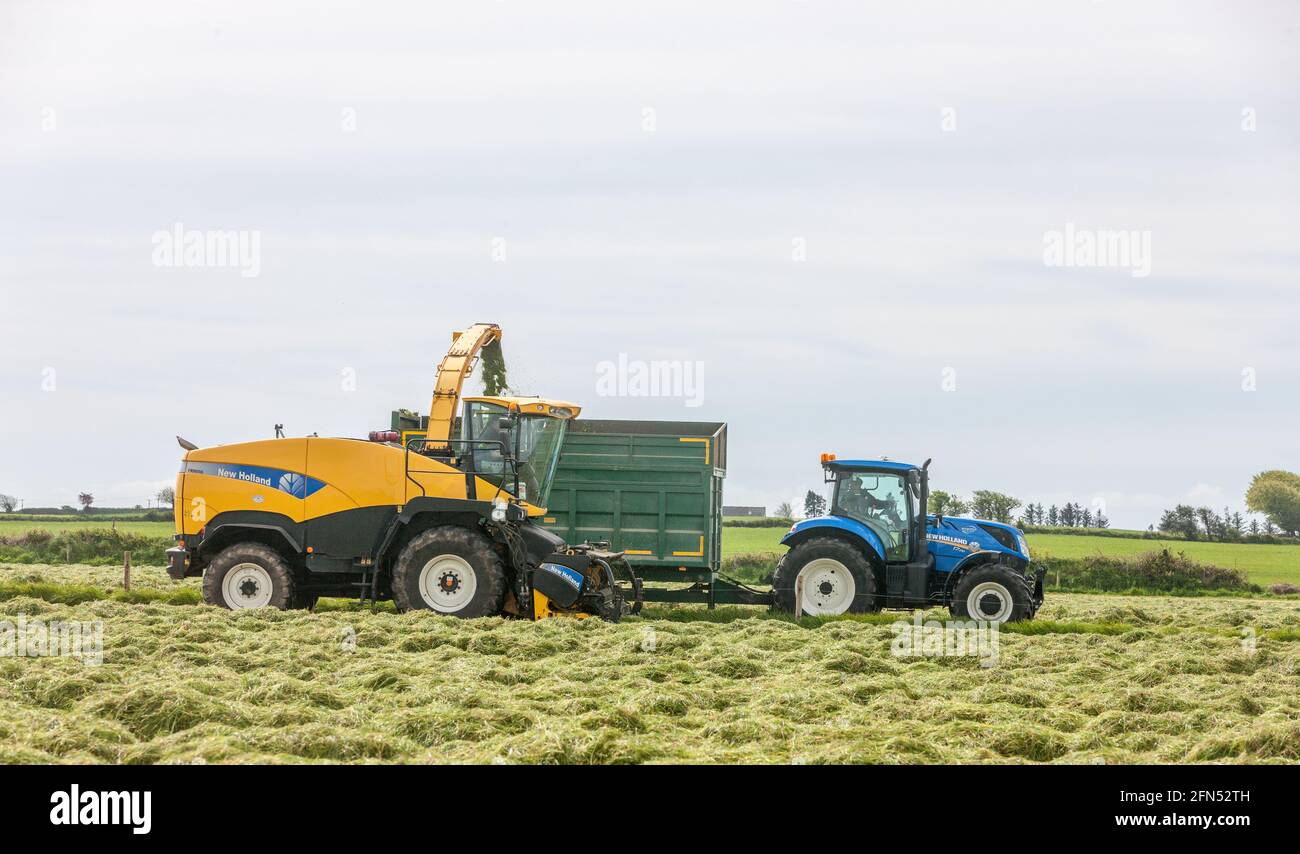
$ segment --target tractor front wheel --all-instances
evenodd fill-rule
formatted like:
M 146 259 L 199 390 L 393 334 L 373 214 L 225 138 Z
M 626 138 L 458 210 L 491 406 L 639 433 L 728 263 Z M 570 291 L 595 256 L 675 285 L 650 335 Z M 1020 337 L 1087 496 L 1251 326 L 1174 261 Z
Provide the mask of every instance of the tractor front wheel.
M 403 548 L 396 562 L 392 577 L 393 598 L 399 611 L 422 609 L 464 618 L 492 616 L 501 613 L 506 593 L 506 574 L 502 560 L 485 537 L 477 532 L 454 526 L 433 527 L 418 535 Z
M 870 562 L 860 551 L 844 540 L 828 537 L 816 537 L 794 546 L 782 559 L 777 568 L 773 580 L 774 603 L 777 609 L 790 613 L 795 611 L 796 588 L 800 591 L 799 597 L 802 613 L 815 616 L 848 613 L 865 613 L 879 610 L 876 594 L 875 579 Z
M 1014 622 L 1033 618 L 1033 582 L 1014 568 L 1001 564 L 994 564 L 972 570 L 961 577 L 954 590 L 950 610 L 954 617 L 974 619 L 993 623 Z
M 270 547 L 259 543 L 239 543 L 226 548 L 215 557 L 204 572 L 202 587 L 203 600 L 208 604 L 235 610 L 271 607 L 283 610 L 293 607 L 295 600 L 294 578 L 284 559 Z

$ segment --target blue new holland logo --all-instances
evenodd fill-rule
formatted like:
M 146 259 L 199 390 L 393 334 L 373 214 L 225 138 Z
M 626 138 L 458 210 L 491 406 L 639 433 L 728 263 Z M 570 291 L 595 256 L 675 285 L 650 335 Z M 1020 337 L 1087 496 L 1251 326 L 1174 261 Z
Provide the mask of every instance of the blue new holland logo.
M 581 573 L 571 568 L 551 563 L 544 563 L 540 565 L 539 569 L 562 579 L 572 586 L 576 590 L 581 590 L 583 585 L 584 579 Z
M 323 481 L 299 473 L 267 467 L 205 462 L 187 462 L 184 469 L 188 473 L 200 474 L 237 480 L 279 490 L 300 499 L 305 499 L 326 485 Z

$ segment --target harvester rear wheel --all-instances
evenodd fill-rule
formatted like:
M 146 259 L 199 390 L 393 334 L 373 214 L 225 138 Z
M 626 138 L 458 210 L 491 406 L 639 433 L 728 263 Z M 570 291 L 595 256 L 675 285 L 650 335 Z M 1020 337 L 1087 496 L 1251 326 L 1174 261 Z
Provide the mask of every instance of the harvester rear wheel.
M 268 607 L 284 610 L 292 607 L 295 601 L 294 578 L 282 557 L 268 546 L 258 543 L 239 543 L 227 547 L 215 557 L 204 572 L 202 586 L 203 599 L 208 604 L 235 610 Z
M 467 528 L 445 526 L 428 529 L 411 540 L 401 551 L 393 571 L 392 582 L 393 598 L 399 611 L 422 609 L 464 618 L 491 616 L 501 612 L 506 594 L 506 575 L 502 560 L 485 537 Z
M 801 610 L 807 615 L 830 615 L 844 613 L 865 613 L 879 610 L 876 594 L 875 578 L 870 562 L 860 551 L 844 540 L 830 537 L 816 537 L 794 546 L 780 561 L 773 578 L 774 605 L 780 610 L 790 613 L 795 612 L 795 588 L 802 572 Z
M 1032 618 L 1033 581 L 1014 568 L 1003 564 L 993 564 L 971 570 L 962 576 L 954 588 L 950 610 L 954 617 L 982 620 L 994 623 L 1015 622 Z

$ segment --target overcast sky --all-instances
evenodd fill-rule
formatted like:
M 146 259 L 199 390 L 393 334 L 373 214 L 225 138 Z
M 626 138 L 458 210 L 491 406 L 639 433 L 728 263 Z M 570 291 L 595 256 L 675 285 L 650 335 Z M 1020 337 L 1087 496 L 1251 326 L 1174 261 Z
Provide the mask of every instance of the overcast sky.
M 819 452 L 933 462 L 934 486 L 961 493 L 988 487 L 1042 503 L 1101 500 L 1116 527 L 1145 527 L 1176 501 L 1242 509 L 1248 479 L 1263 468 L 1300 468 L 1296 313 L 1300 303 L 1300 6 L 1294 3 L 641 3 L 96 3 L 4 1 L 0 13 L 0 489 L 35 505 L 74 504 L 78 491 L 93 491 L 98 505 L 137 505 L 175 479 L 178 433 L 203 446 L 269 436 L 278 421 L 292 434 L 364 436 L 399 406 L 427 411 L 434 368 L 454 330 L 475 321 L 500 322 L 515 388 L 581 402 L 586 417 L 719 420 L 731 425 L 726 502 L 769 506 L 821 485 Z M 158 266 L 155 233 L 176 229 L 257 232 L 257 268 Z M 1078 232 L 1124 230 L 1149 240 L 1151 269 L 1045 264 L 1045 238 L 1069 225 Z M 620 359 L 702 364 L 699 399 L 601 396 L 599 364 Z

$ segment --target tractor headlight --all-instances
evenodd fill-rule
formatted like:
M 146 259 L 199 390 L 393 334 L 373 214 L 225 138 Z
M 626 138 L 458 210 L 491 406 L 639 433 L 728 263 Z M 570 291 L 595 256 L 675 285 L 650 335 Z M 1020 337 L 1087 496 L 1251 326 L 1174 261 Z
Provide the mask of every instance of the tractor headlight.
M 1023 534 L 1017 532 L 1017 540 L 1019 548 L 1023 555 L 1027 558 L 1029 558 L 1029 548 L 1026 540 Z
M 507 511 L 508 505 L 504 500 L 498 499 L 493 505 L 491 516 L 492 520 L 496 522 L 502 522 L 506 520 L 507 516 Z

